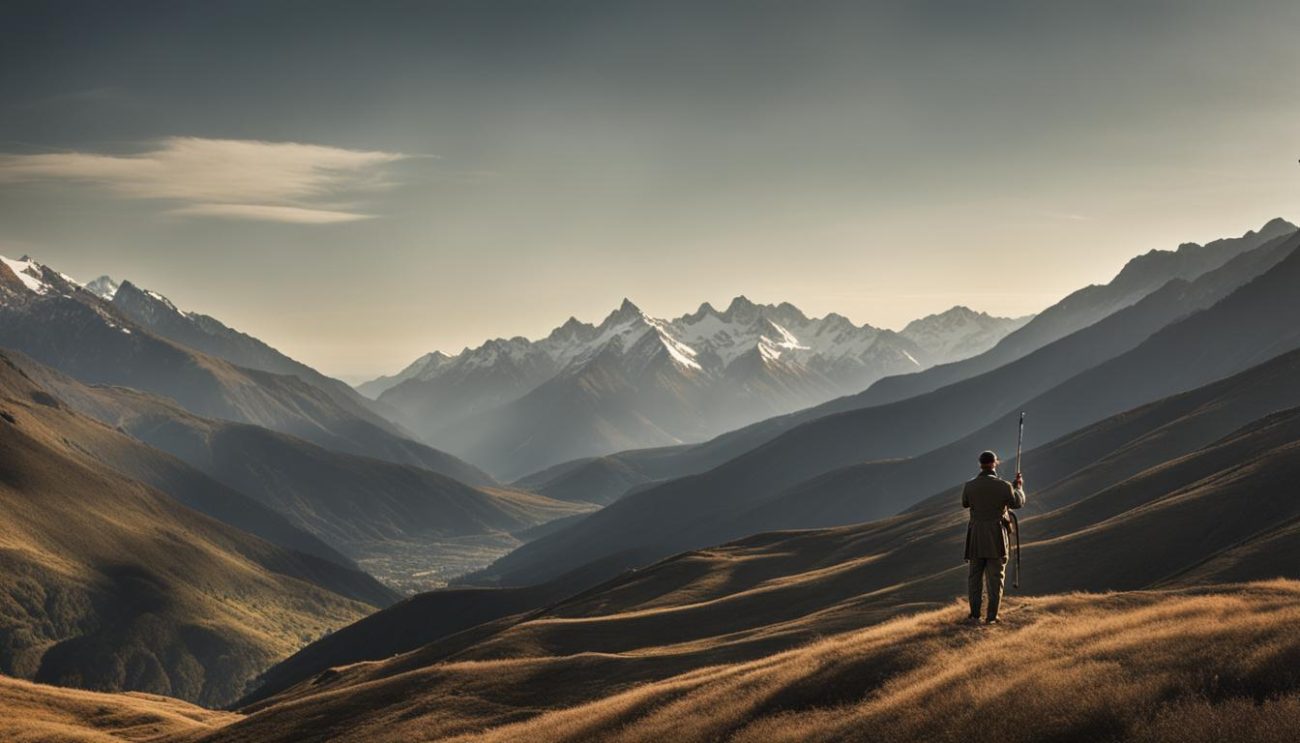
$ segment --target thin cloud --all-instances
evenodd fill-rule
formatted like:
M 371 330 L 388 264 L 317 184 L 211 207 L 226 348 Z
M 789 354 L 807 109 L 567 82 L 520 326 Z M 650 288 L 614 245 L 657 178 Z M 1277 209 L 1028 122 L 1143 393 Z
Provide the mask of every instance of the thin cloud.
M 382 167 L 407 158 L 402 154 L 379 151 L 363 151 L 300 143 L 172 137 L 162 140 L 154 149 L 134 155 L 109 155 L 80 152 L 0 155 L 0 182 L 62 181 L 87 184 L 105 189 L 122 198 L 164 200 L 182 202 L 167 213 L 185 216 L 234 218 L 320 224 L 368 219 L 375 215 L 338 210 L 330 201 L 348 193 L 377 190 L 391 185 Z
M 373 215 L 341 211 L 284 206 L 249 204 L 198 204 L 168 210 L 167 214 L 179 216 L 195 216 L 285 222 L 305 224 L 328 224 L 373 219 Z

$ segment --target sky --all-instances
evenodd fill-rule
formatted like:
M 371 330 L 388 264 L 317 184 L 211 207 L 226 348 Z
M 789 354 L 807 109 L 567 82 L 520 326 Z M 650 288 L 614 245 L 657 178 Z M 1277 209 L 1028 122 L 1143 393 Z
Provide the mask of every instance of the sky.
M 1300 5 L 1293 2 L 823 2 L 819 0 L 340 2 L 5 2 L 0 3 L 0 255 L 26 254 L 84 281 L 105 273 L 166 294 L 181 307 L 210 314 L 330 374 L 356 379 L 394 371 L 430 349 L 452 352 L 494 336 L 541 336 L 571 316 L 596 323 L 627 296 L 651 316 L 675 316 L 740 295 L 891 329 L 958 304 L 1008 317 L 1038 311 L 1080 286 L 1107 281 L 1135 254 L 1244 233 L 1278 215 L 1300 221 Z

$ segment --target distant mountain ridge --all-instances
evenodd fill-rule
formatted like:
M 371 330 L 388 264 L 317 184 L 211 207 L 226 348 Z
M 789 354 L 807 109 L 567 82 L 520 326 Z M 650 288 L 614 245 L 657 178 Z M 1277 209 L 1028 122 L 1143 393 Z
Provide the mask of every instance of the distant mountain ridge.
M 540 582 L 588 562 L 653 544 L 660 556 L 738 535 L 738 513 L 786 492 L 812 493 L 825 487 L 833 470 L 863 464 L 895 470 L 892 461 L 927 456 L 927 465 L 892 485 L 890 502 L 899 510 L 969 469 L 970 453 L 986 448 L 1005 451 L 1014 441 L 1016 414 L 1027 407 L 1034 411 L 1033 436 L 1058 437 L 1110 414 L 1205 384 L 1300 346 L 1300 333 L 1294 320 L 1300 310 L 1300 294 L 1294 290 L 1300 277 L 1300 234 L 1277 238 L 1190 282 L 1175 278 L 1133 306 L 994 371 L 903 401 L 827 415 L 802 423 L 706 472 L 646 486 L 594 514 L 525 545 L 499 561 L 481 577 L 508 586 Z
M 532 490 L 562 499 L 607 503 L 646 483 L 701 473 L 750 450 L 803 423 L 834 414 L 894 403 L 938 390 L 1007 366 L 1077 333 L 1075 352 L 1059 353 L 1051 371 L 1041 366 L 1028 378 L 1042 380 L 1047 372 L 1085 368 L 1081 364 L 1095 363 L 1128 347 L 1120 339 L 1134 343 L 1157 325 L 1174 318 L 1166 313 L 1139 312 L 1143 319 L 1121 314 L 1138 310 L 1137 305 L 1173 280 L 1193 281 L 1233 264 L 1246 276 L 1259 271 L 1252 264 L 1277 257 L 1280 253 L 1258 250 L 1296 233 L 1296 226 L 1276 217 L 1257 230 L 1200 245 L 1185 242 L 1175 250 L 1153 250 L 1131 260 L 1109 284 L 1088 286 L 1069 295 L 1037 315 L 984 352 L 960 361 L 934 366 L 923 371 L 885 377 L 858 394 L 848 395 L 790 414 L 774 417 L 728 432 L 700 444 L 625 451 L 609 456 L 569 462 L 530 475 L 519 483 Z M 1176 313 L 1188 312 L 1175 301 L 1167 308 Z M 1167 298 L 1176 300 L 1176 289 Z
M 0 347 L 10 347 L 85 383 L 122 385 L 169 397 L 189 411 L 205 417 L 250 423 L 293 435 L 334 450 L 420 466 L 473 485 L 494 485 L 494 479 L 475 467 L 411 439 L 408 432 L 378 413 L 374 404 L 343 384 L 288 358 L 253 337 L 237 332 L 206 316 L 183 312 L 161 295 L 124 283 L 104 299 L 114 282 L 105 278 L 94 281 L 95 291 L 50 268 L 27 258 L 0 261 Z
M 399 413 L 399 420 L 435 446 L 453 451 L 504 477 L 516 477 L 563 460 L 637 446 L 672 444 L 703 438 L 766 416 L 798 409 L 862 388 L 885 375 L 915 371 L 986 349 L 1029 319 L 996 318 L 961 306 L 911 322 L 901 333 L 853 323 L 838 313 L 812 319 L 791 304 L 759 305 L 740 295 L 722 312 L 705 302 L 696 312 L 669 320 L 650 317 L 628 299 L 596 326 L 572 318 L 542 339 L 495 339 L 455 355 L 428 353 L 396 375 L 360 386 Z M 556 431 L 554 416 L 567 411 L 563 430 Z

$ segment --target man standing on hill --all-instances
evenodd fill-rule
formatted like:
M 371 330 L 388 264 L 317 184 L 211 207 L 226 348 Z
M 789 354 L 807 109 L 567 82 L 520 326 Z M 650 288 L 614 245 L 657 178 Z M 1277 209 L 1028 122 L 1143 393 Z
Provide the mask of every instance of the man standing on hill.
M 1017 472 L 1013 483 L 998 478 L 996 471 L 999 461 L 994 451 L 983 451 L 979 457 L 981 473 L 965 484 L 962 496 L 962 507 L 971 510 L 964 557 L 969 563 L 968 582 L 970 609 L 968 622 L 977 623 L 980 615 L 983 584 L 987 583 L 988 595 L 987 623 L 998 623 L 998 612 L 1004 584 L 1009 551 L 1008 541 L 1009 527 L 1008 509 L 1019 509 L 1026 504 L 1022 474 Z

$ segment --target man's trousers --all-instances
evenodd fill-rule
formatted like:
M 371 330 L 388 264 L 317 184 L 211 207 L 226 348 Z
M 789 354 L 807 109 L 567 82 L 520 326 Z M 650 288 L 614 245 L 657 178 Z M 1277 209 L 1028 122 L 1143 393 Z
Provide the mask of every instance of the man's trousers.
M 1005 580 L 1006 557 L 994 558 L 973 558 L 969 560 L 968 585 L 970 609 L 971 616 L 980 616 L 982 602 L 982 590 L 986 584 L 988 595 L 988 618 L 997 618 Z

